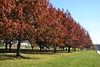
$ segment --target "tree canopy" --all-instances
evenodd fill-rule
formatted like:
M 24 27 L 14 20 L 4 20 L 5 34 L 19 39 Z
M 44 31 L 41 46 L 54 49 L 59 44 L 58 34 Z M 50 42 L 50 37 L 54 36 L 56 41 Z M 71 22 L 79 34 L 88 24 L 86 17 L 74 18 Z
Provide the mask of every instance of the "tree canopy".
M 57 46 L 81 48 L 86 48 L 92 46 L 93 44 L 89 34 L 82 26 L 73 19 L 69 11 L 67 10 L 65 13 L 63 9 L 62 10 L 54 8 L 52 4 L 48 2 L 50 1 L 48 0 L 0 0 L 0 40 L 10 41 L 10 42 L 14 40 L 18 40 L 17 51 L 17 56 L 19 56 L 20 49 L 20 45 L 22 41 L 28 40 L 31 44 L 31 45 L 35 46 L 37 44 L 33 44 L 36 43 L 40 45 L 50 46 L 52 45 L 56 48 Z

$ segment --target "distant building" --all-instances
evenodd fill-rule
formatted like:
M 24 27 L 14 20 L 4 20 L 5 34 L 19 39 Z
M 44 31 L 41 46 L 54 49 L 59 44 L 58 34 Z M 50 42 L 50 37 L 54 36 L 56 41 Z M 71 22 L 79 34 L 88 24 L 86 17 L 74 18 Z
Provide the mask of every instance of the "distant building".
M 99 50 L 100 52 L 100 44 L 94 44 L 94 49 Z

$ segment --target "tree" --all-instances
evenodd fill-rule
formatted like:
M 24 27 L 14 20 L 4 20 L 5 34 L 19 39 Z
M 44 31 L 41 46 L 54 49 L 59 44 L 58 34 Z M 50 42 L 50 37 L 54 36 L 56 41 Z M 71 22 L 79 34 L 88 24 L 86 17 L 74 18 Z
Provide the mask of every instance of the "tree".
M 8 41 L 10 45 L 12 41 L 16 40 L 18 41 L 17 50 L 17 56 L 20 56 L 20 50 L 21 42 L 27 41 L 30 42 L 31 45 L 34 46 L 38 44 L 40 47 L 40 52 L 42 46 L 54 46 L 54 54 L 56 51 L 56 47 L 58 47 L 60 46 L 64 48 L 65 47 L 69 47 L 68 52 L 70 52 L 70 47 L 76 48 L 77 47 L 79 48 L 90 47 L 92 43 L 92 41 L 89 35 L 89 33 L 86 33 L 86 30 L 72 18 L 71 13 L 67 10 L 65 13 L 63 9 L 61 11 L 58 7 L 58 11 L 57 9 L 53 7 L 53 5 L 49 3 L 49 0 L 0 0 L 0 40 L 4 40 L 6 43 L 7 45 Z M 11 45 L 10 46 L 11 48 Z
M 14 1 L 10 0 L 3 0 L 3 1 L 1 0 L 0 3 L 1 7 L 2 7 L 1 9 L 2 11 L 0 15 L 1 15 L 1 18 L 0 18 L 2 21 L 0 21 L 1 24 L 6 24 L 8 25 L 4 25 L 7 29 L 8 30 L 12 33 L 14 34 L 12 34 L 13 38 L 16 38 L 14 39 L 18 40 L 17 51 L 17 56 L 20 56 L 20 49 L 21 41 L 28 40 L 30 39 L 31 41 L 34 40 L 35 31 L 37 30 L 37 25 L 41 23 L 41 18 L 45 12 L 42 10 L 44 10 L 46 6 L 45 5 L 47 1 L 45 0 L 44 1 L 40 0 L 36 1 L 37 0 L 29 0 L 31 1 L 27 0 L 12 0 Z M 3 17 L 3 20 L 2 19 Z
M 71 16 L 70 12 L 68 12 L 68 9 L 65 13 L 64 15 L 63 13 L 63 19 L 64 17 L 63 23 L 64 29 L 65 27 L 64 31 L 65 29 L 64 34 L 65 32 L 64 37 L 64 43 L 66 47 L 67 45 L 68 49 L 69 47 L 68 52 L 70 52 L 70 47 L 74 46 L 73 45 L 73 38 L 74 34 L 73 36 L 74 30 L 74 21 L 72 17 Z

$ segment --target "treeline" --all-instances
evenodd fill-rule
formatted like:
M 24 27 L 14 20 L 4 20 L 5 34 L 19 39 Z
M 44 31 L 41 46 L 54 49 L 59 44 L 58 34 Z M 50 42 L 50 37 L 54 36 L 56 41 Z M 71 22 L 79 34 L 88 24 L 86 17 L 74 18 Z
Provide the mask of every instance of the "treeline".
M 40 48 L 43 46 L 54 46 L 54 52 L 56 52 L 56 47 L 69 47 L 68 52 L 70 52 L 70 47 L 77 48 L 90 48 L 93 44 L 89 34 L 83 27 L 72 18 L 70 12 L 68 10 L 66 11 L 54 8 L 52 4 L 48 2 L 50 1 L 48 0 L 0 0 L 0 40 L 4 40 L 7 46 L 8 42 L 10 45 L 10 51 L 11 49 L 11 43 L 15 41 L 19 42 L 18 43 L 17 48 L 17 56 L 20 56 L 20 50 L 21 42 L 27 41 L 30 42 L 31 45 L 36 46 L 37 44 L 41 47 Z

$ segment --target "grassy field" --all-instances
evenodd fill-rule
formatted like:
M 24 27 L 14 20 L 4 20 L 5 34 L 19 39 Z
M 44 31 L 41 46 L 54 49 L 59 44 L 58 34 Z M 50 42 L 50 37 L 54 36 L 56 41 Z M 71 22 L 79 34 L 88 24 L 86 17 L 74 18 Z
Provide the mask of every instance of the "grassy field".
M 5 54 L 5 53 L 2 55 L 0 55 L 0 67 L 99 67 L 100 65 L 100 55 L 95 52 L 95 51 L 90 50 L 88 51 L 82 51 L 78 52 L 77 50 L 77 52 L 65 53 L 60 53 L 52 54 L 54 53 L 46 54 L 20 54 L 24 57 L 20 58 L 18 58 L 16 59 L 15 55 L 17 54 Z

